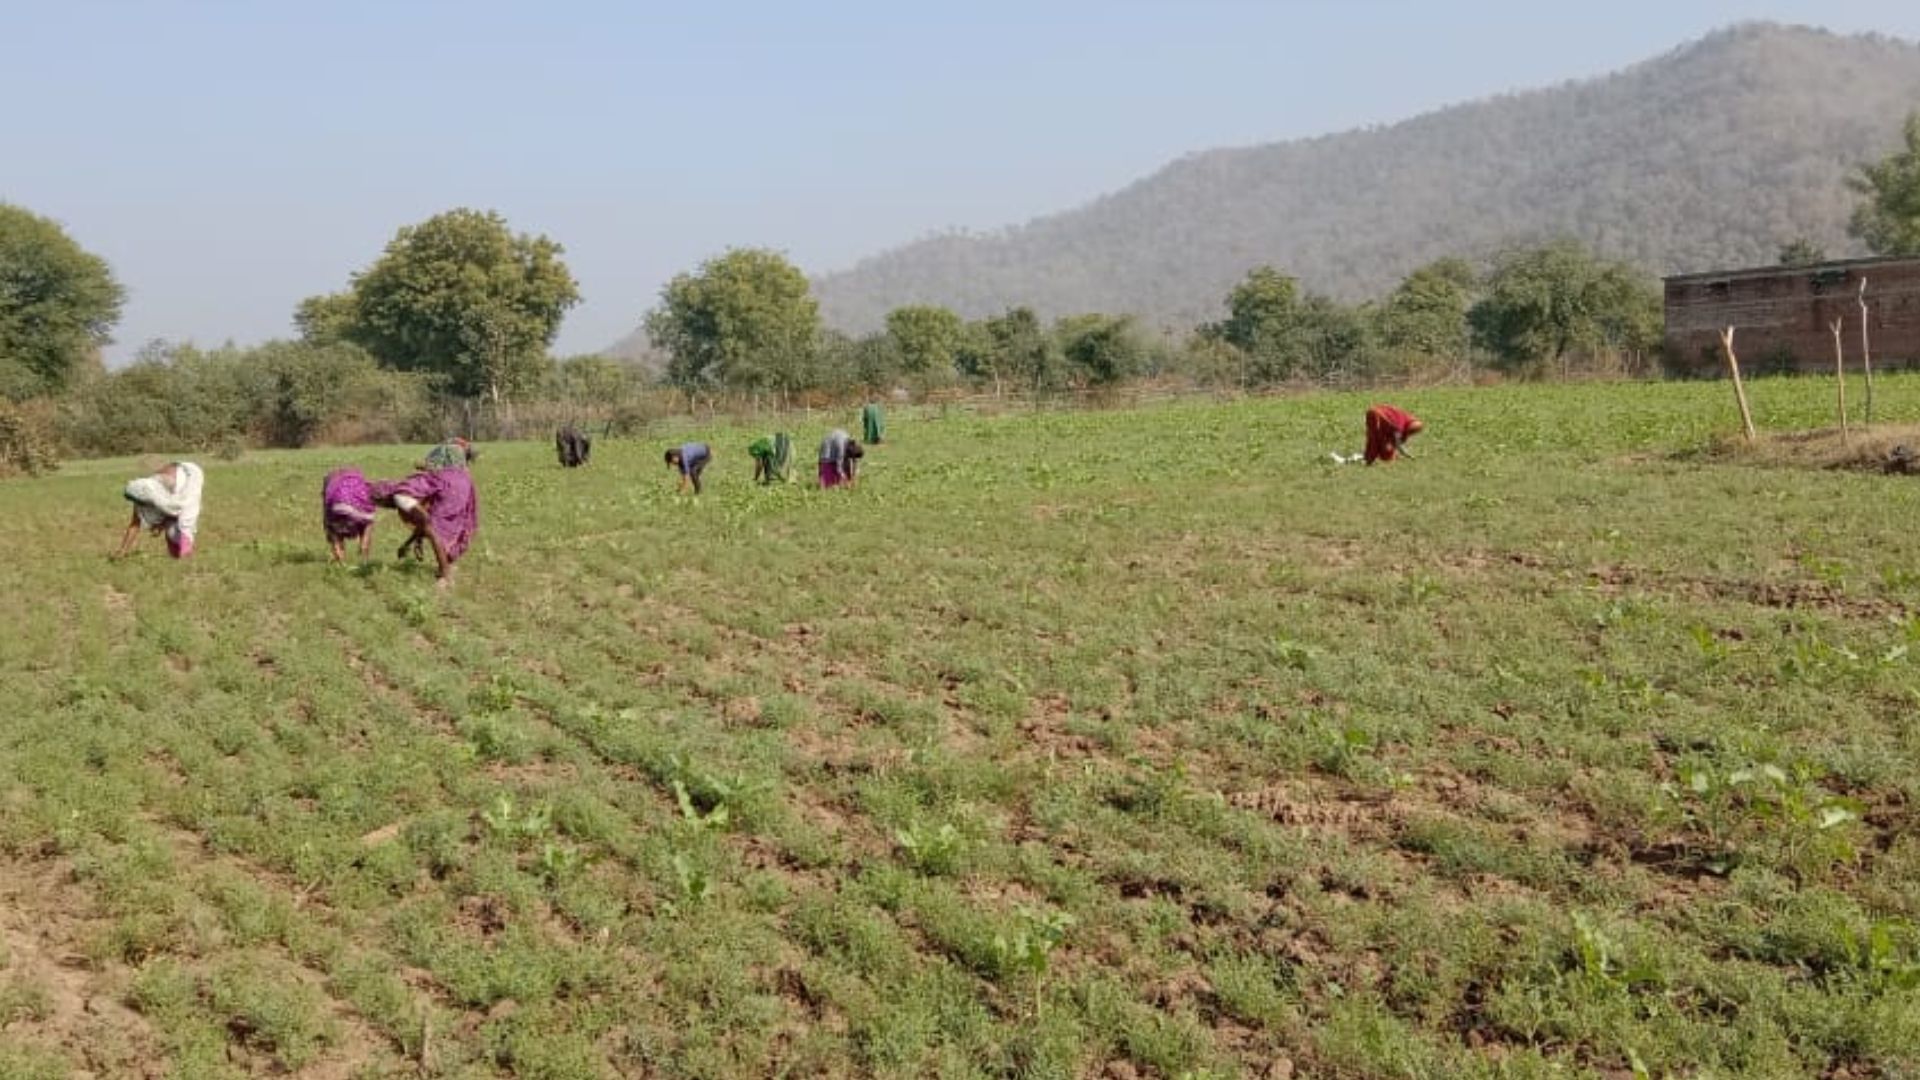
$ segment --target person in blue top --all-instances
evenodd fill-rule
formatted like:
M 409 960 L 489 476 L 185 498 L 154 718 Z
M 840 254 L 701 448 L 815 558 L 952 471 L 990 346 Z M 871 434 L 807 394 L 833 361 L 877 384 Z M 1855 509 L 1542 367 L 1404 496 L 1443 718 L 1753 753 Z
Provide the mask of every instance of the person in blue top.
M 667 464 L 676 468 L 681 476 L 677 492 L 685 492 L 690 487 L 695 496 L 702 492 L 701 475 L 712 456 L 710 448 L 707 444 L 699 442 L 689 442 L 677 448 L 668 449 L 665 453 L 665 460 Z

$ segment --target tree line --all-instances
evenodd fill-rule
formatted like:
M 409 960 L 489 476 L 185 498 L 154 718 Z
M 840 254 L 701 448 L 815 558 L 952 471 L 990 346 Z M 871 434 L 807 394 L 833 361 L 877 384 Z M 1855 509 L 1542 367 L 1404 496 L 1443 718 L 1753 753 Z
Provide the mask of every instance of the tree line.
M 459 208 L 400 230 L 379 256 L 337 292 L 305 299 L 291 315 L 298 336 L 249 348 L 151 344 L 128 366 L 109 373 L 100 358 L 126 297 L 105 261 L 79 247 L 56 223 L 17 206 L 0 204 L 0 467 L 36 469 L 65 452 L 103 454 L 240 445 L 282 446 L 437 437 L 446 400 L 479 401 L 495 412 L 534 402 L 608 403 L 654 380 L 686 396 L 846 394 L 962 386 L 1036 394 L 1112 386 L 1142 377 L 1179 377 L 1197 384 L 1248 388 L 1375 379 L 1464 364 L 1518 378 L 1596 370 L 1652 370 L 1662 330 L 1657 282 L 1567 240 L 1507 251 L 1481 266 L 1446 258 L 1417 269 L 1375 302 L 1346 304 L 1309 292 L 1279 267 L 1256 266 L 1222 298 L 1222 318 L 1196 327 L 1149 327 L 1128 314 L 1084 313 L 1047 322 L 1026 306 L 972 321 L 936 304 L 896 307 L 877 332 L 855 338 L 824 326 L 807 277 L 782 254 L 764 249 L 732 249 L 667 282 L 644 326 L 665 364 L 657 373 L 597 355 L 556 361 L 550 347 L 580 291 L 555 240 L 514 232 L 500 214 Z M 1854 177 L 1861 199 L 1851 230 L 1871 251 L 1920 255 L 1920 112 L 1905 123 L 1905 147 Z M 1780 252 L 1788 265 L 1820 258 L 1813 246 L 1795 240 Z

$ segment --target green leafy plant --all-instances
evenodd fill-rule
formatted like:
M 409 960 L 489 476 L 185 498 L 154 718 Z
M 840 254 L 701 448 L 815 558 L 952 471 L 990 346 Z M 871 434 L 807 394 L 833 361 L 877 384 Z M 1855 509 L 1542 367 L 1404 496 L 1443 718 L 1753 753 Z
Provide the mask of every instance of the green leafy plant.
M 1587 912 L 1575 911 L 1572 916 L 1572 932 L 1569 952 L 1572 961 L 1571 974 L 1592 986 L 1622 992 L 1648 986 L 1662 985 L 1666 980 L 1651 954 L 1634 955 Z
M 710 809 L 702 810 L 695 800 L 686 784 L 676 777 L 671 783 L 677 805 L 684 820 L 696 827 L 702 828 L 725 829 L 731 821 L 731 810 L 724 801 L 713 801 Z
M 1904 919 L 1875 920 L 1862 932 L 1851 924 L 1841 924 L 1838 935 L 1849 970 L 1864 981 L 1874 993 L 1920 990 L 1920 935 Z
M 1724 771 L 1701 763 L 1680 768 L 1680 785 L 1668 783 L 1662 790 L 1678 808 L 1684 822 L 1703 833 L 1707 842 L 1706 868 L 1724 874 L 1740 862 L 1743 852 L 1766 843 L 1786 867 L 1807 874 L 1830 862 L 1853 858 L 1852 826 L 1859 821 L 1865 808 L 1856 800 L 1833 795 L 1819 786 L 1819 775 L 1809 764 L 1797 763 L 1790 768 L 1768 763 Z
M 591 856 L 581 848 L 571 844 L 548 842 L 541 846 L 538 865 L 541 875 L 551 883 L 557 883 L 572 878 L 592 861 Z
M 965 840 L 963 834 L 950 823 L 944 823 L 935 829 L 922 823 L 917 822 L 909 828 L 895 831 L 895 840 L 911 864 L 923 873 L 931 875 L 944 875 L 953 873 L 958 866 Z
M 1279 637 L 1274 640 L 1274 657 L 1282 667 L 1298 671 L 1306 671 L 1313 661 L 1313 650 L 1307 645 L 1287 637 Z
M 678 893 L 678 898 L 663 905 L 668 914 L 676 916 L 691 908 L 701 905 L 710 897 L 713 889 L 713 882 L 707 870 L 683 854 L 675 853 L 671 861 Z
M 1324 770 L 1335 775 L 1357 780 L 1368 778 L 1379 766 L 1375 758 L 1377 746 L 1372 734 L 1357 725 L 1347 724 L 1330 733 L 1316 763 Z
M 1037 1015 L 1040 1008 L 1042 986 L 1051 962 L 1052 954 L 1064 941 L 1068 933 L 1077 921 L 1068 913 L 1057 911 L 1046 911 L 1024 906 L 1017 911 L 1017 926 L 1011 933 L 995 935 L 992 945 L 996 969 L 1007 975 L 1023 975 L 1032 981 L 1034 1009 Z
M 546 834 L 551 826 L 551 807 L 543 803 L 521 811 L 512 795 L 502 792 L 481 814 L 482 820 L 495 835 L 511 839 L 538 839 Z
M 1717 664 L 1726 660 L 1732 651 L 1730 645 L 1719 638 L 1712 629 L 1704 625 L 1696 624 L 1689 628 L 1689 634 L 1703 658 L 1710 664 Z

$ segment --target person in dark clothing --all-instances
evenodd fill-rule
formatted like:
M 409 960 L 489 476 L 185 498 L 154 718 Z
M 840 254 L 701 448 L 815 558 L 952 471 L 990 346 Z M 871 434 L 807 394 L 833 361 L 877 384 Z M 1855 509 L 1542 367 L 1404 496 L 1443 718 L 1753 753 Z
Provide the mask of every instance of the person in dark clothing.
M 556 451 L 559 462 L 564 468 L 575 468 L 589 463 L 591 448 L 591 438 L 571 424 L 567 424 L 556 432 L 555 441 Z
M 665 453 L 665 460 L 667 464 L 677 469 L 680 475 L 680 481 L 676 491 L 685 492 L 690 488 L 696 496 L 702 492 L 701 475 L 713 456 L 707 443 L 690 442 L 676 448 L 668 449 Z

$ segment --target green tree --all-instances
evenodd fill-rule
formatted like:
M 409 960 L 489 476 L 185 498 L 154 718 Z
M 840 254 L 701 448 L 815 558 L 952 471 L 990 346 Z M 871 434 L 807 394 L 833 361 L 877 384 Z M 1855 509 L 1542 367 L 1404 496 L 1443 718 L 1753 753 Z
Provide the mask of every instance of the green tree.
M 401 229 L 375 263 L 354 277 L 348 300 L 338 296 L 309 298 L 295 314 L 304 338 L 319 345 L 343 338 L 361 345 L 388 367 L 437 375 L 457 395 L 488 395 L 497 401 L 535 383 L 544 370 L 546 350 L 557 334 L 566 311 L 580 301 L 577 284 L 561 258 L 564 248 L 547 237 L 513 233 L 499 213 L 457 209 Z
M 990 340 L 991 366 L 997 394 L 1001 391 L 1003 380 L 1019 380 L 1037 392 L 1057 388 L 1064 373 L 1056 342 L 1045 331 L 1036 314 L 1028 307 L 1016 307 L 986 321 L 986 330 Z
M 1244 376 L 1251 383 L 1272 383 L 1305 376 L 1324 377 L 1355 372 L 1369 366 L 1367 328 L 1359 313 L 1324 297 L 1301 294 L 1296 280 L 1268 266 L 1252 270 L 1227 296 L 1228 318 L 1204 328 L 1201 333 L 1232 347 L 1245 359 Z
M 0 202 L 0 395 L 15 401 L 64 389 L 85 364 L 97 357 L 119 317 L 125 294 L 105 261 L 79 247 L 57 223 L 16 206 Z
M 1068 365 L 1085 381 L 1094 385 L 1112 385 L 1138 375 L 1146 366 L 1149 348 L 1131 316 L 1087 314 L 1057 320 L 1054 330 L 1060 354 Z
M 1798 237 L 1780 246 L 1777 257 L 1777 263 L 1782 267 L 1797 268 L 1813 266 L 1828 261 L 1828 256 L 1824 249 L 1813 241 L 1805 237 Z
M 604 355 L 589 354 L 571 357 L 557 362 L 554 369 L 554 395 L 572 403 L 613 404 L 626 399 L 638 378 L 632 366 Z
M 1904 147 L 1875 164 L 1865 166 L 1853 181 L 1853 188 L 1866 198 L 1851 217 L 1850 232 L 1872 251 L 1884 255 L 1920 255 L 1920 110 L 1908 115 L 1904 128 Z
M 856 340 L 852 352 L 852 373 L 854 384 L 869 390 L 884 390 L 894 383 L 903 369 L 903 358 L 896 342 L 889 333 L 884 332 L 864 336 Z
M 1369 374 L 1373 367 L 1373 342 L 1367 310 L 1344 306 L 1327 297 L 1309 294 L 1298 307 L 1289 337 L 1289 375 L 1304 375 L 1323 380 Z
M 354 293 L 341 292 L 310 297 L 298 303 L 294 316 L 294 323 L 302 342 L 311 345 L 322 346 L 350 340 L 356 326 L 357 312 Z
M 669 354 L 668 380 L 688 391 L 707 388 L 788 391 L 810 386 L 820 339 L 819 311 L 804 274 L 779 253 L 762 249 L 734 249 L 703 264 L 696 272 L 679 274 L 662 289 L 660 306 L 647 316 L 646 326 L 651 343 Z
M 249 434 L 256 440 L 275 447 L 302 447 L 310 444 L 330 425 L 352 415 L 380 409 L 383 375 L 369 353 L 344 341 L 319 346 L 300 342 L 274 341 L 228 358 L 229 365 L 257 383 L 248 396 Z
M 1300 297 L 1297 281 L 1268 265 L 1253 270 L 1229 294 L 1227 299 L 1228 317 L 1211 328 L 1213 335 L 1239 349 L 1255 363 L 1280 368 L 1287 366 L 1283 359 L 1292 347 L 1291 338 L 1299 312 Z
M 1472 267 L 1462 259 L 1450 258 L 1433 262 L 1411 272 L 1386 300 L 1379 313 L 1380 332 L 1383 344 L 1402 353 L 1433 359 L 1458 358 L 1465 353 L 1470 342 L 1467 314 L 1473 302 L 1478 279 Z
M 988 329 L 986 320 L 976 320 L 963 324 L 954 353 L 954 366 L 958 374 L 976 382 L 993 382 L 998 389 L 1000 375 L 995 366 L 993 338 Z
M 901 370 L 911 375 L 948 374 L 956 370 L 958 353 L 963 343 L 964 322 L 956 313 L 944 306 L 914 305 L 894 309 L 886 316 L 886 331 L 897 353 Z
M 1560 241 L 1542 247 L 1512 252 L 1500 258 L 1486 281 L 1485 294 L 1468 315 L 1476 342 L 1494 355 L 1498 367 L 1515 372 L 1551 363 L 1565 367 L 1577 356 L 1591 357 L 1603 353 L 1630 354 L 1653 348 L 1658 343 L 1661 321 L 1660 297 L 1653 282 L 1629 266 L 1599 259 L 1575 241 Z

